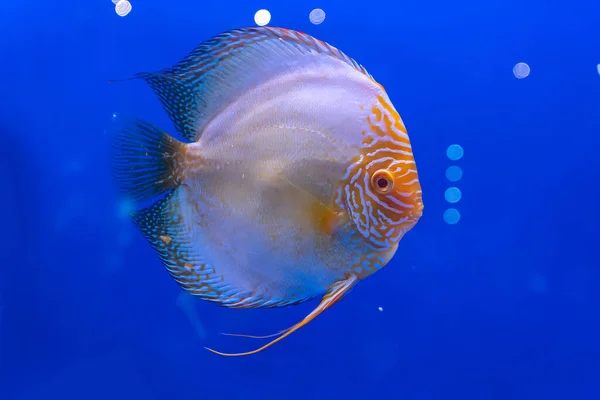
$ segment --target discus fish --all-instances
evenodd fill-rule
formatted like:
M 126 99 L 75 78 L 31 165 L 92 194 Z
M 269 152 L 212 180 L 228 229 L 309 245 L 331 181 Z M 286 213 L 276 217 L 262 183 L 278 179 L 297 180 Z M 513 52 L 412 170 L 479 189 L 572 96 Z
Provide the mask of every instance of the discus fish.
M 122 193 L 134 201 L 149 203 L 131 217 L 176 282 L 191 294 L 229 308 L 268 308 L 298 304 L 320 296 L 320 304 L 300 322 L 274 335 L 278 338 L 255 350 L 243 353 L 223 353 L 206 348 L 219 355 L 234 356 L 256 354 L 295 332 L 344 297 L 360 281 L 384 267 L 395 254 L 402 236 L 416 225 L 423 211 L 422 192 L 409 138 L 403 122 L 383 87 L 358 63 L 333 46 L 299 31 L 274 27 L 251 27 L 226 31 L 202 43 L 176 65 L 158 72 L 137 73 L 129 79 L 142 79 L 154 90 L 180 136 L 179 140 L 150 123 L 137 119 L 128 120 L 115 136 L 113 172 Z

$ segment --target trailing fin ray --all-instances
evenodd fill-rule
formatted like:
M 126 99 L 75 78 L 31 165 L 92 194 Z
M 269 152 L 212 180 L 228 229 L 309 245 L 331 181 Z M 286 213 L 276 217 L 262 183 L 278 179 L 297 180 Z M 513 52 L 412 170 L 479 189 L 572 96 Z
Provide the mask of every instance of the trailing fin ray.
M 220 333 L 225 336 L 241 337 L 255 339 L 262 339 L 280 336 L 281 335 L 290 330 L 292 328 L 288 328 L 272 334 L 266 335 L 254 335 L 240 334 L 224 333 Z
M 289 328 L 280 332 L 280 336 L 263 346 L 255 350 L 242 353 L 225 353 L 214 350 L 210 348 L 205 348 L 213 353 L 223 356 L 245 356 L 258 353 L 277 343 L 309 323 L 326 310 L 339 301 L 348 293 L 358 280 L 358 279 L 355 275 L 351 275 L 347 278 L 337 282 L 331 286 L 317 307 L 301 321 Z M 259 338 L 248 335 L 232 335 L 235 336 L 241 336 L 253 338 Z M 268 337 L 277 336 L 277 334 L 265 336 Z
M 361 72 L 372 79 L 365 68 L 336 48 L 309 35 L 288 29 L 272 27 L 251 27 L 231 30 L 220 34 L 200 44 L 189 54 L 174 66 L 158 72 L 144 72 L 136 74 L 132 78 L 140 78 L 147 82 L 159 98 L 179 133 L 188 141 L 197 141 L 206 126 L 215 115 L 226 106 L 229 101 L 244 90 L 258 85 L 302 58 L 303 61 L 310 60 L 306 57 L 320 55 L 312 61 L 319 62 L 342 62 Z

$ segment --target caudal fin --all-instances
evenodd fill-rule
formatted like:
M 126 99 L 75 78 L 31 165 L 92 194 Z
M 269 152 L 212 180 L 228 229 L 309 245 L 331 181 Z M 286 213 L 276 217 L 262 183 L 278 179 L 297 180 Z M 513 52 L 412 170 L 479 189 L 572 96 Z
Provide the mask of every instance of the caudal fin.
M 148 201 L 180 185 L 182 177 L 183 165 L 183 149 L 185 144 L 172 137 L 165 132 L 151 124 L 138 119 L 131 119 L 122 123 L 115 136 L 112 144 L 113 150 L 112 173 L 122 194 L 134 202 L 143 202 Z

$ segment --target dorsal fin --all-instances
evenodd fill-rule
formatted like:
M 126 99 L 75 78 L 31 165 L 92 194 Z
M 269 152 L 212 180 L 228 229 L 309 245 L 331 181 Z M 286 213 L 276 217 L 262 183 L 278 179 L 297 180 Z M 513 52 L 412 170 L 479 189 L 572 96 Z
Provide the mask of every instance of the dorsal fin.
M 145 80 L 158 96 L 179 133 L 187 140 L 194 141 L 198 140 L 207 123 L 237 94 L 257 85 L 270 77 L 289 69 L 291 64 L 301 60 L 314 61 L 315 56 L 322 60 L 341 61 L 372 79 L 365 68 L 336 48 L 307 34 L 285 28 L 267 27 L 248 27 L 224 32 L 202 43 L 176 65 L 158 72 L 145 72 L 136 74 L 133 78 L 139 78 Z M 305 58 L 312 55 L 313 59 Z

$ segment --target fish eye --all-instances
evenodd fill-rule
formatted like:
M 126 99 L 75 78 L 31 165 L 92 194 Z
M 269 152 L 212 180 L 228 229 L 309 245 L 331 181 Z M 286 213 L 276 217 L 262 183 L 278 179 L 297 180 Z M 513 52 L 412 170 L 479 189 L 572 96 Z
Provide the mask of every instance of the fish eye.
M 371 185 L 373 190 L 380 194 L 387 194 L 392 190 L 394 186 L 394 182 L 392 174 L 387 170 L 382 169 L 375 172 L 371 177 Z

